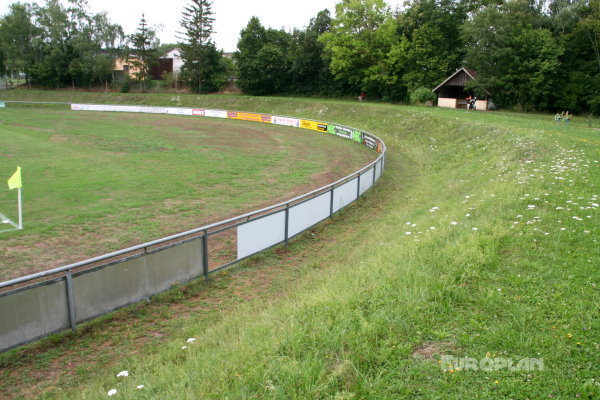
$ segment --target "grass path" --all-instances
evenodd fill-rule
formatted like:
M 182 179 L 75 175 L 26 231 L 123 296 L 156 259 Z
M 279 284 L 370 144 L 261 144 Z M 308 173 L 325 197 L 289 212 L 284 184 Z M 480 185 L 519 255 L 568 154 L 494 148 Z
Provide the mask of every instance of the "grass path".
M 59 337 L 31 348 L 0 356 L 3 381 L 9 379 L 13 386 L 29 383 L 34 393 L 46 398 L 104 398 L 111 389 L 118 390 L 114 398 L 141 399 L 169 398 L 378 399 L 421 398 L 595 398 L 599 396 L 600 336 L 598 332 L 600 264 L 598 225 L 600 141 L 598 131 L 577 120 L 569 127 L 555 124 L 550 116 L 485 113 L 345 102 L 285 99 L 205 97 L 203 105 L 217 107 L 226 102 L 243 109 L 320 118 L 363 128 L 381 136 L 389 147 L 388 166 L 381 180 L 358 204 L 284 249 L 277 249 L 249 261 L 210 283 L 175 292 L 149 306 L 140 305 L 114 315 L 113 321 L 96 322 L 80 337 Z M 8 371 L 20 365 L 31 369 L 39 359 L 73 365 L 70 376 L 44 381 L 24 372 L 13 375 Z M 99 349 L 96 367 L 78 363 L 78 342 Z M 521 359 L 542 361 L 543 369 L 538 364 L 516 367 Z M 156 330 L 128 319 L 136 313 Z M 461 364 L 466 358 L 477 361 L 477 369 Z M 216 298 L 208 295 L 220 284 L 224 289 Z M 129 377 L 115 376 L 126 369 Z M 153 333 L 165 329 L 164 337 Z

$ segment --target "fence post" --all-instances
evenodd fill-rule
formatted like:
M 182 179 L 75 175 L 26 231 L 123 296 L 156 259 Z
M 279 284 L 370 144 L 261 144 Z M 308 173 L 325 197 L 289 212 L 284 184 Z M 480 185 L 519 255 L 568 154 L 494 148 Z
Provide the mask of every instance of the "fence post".
M 357 200 L 360 196 L 360 181 L 361 175 L 359 172 L 357 182 Z
M 330 200 L 330 218 L 333 214 L 334 200 L 334 187 L 332 184 L 330 194 L 331 197 Z
M 209 271 L 209 267 L 208 246 L 208 233 L 206 229 L 203 232 L 202 244 L 203 254 L 203 270 L 204 276 L 206 280 L 208 279 Z
M 72 278 L 71 271 L 67 269 L 66 274 L 67 297 L 69 316 L 70 326 L 72 331 L 76 333 L 77 331 L 76 325 L 75 302 L 73 291 Z
M 285 215 L 285 225 L 284 229 L 285 229 L 284 233 L 285 245 L 288 245 L 289 239 L 289 203 L 286 204 Z

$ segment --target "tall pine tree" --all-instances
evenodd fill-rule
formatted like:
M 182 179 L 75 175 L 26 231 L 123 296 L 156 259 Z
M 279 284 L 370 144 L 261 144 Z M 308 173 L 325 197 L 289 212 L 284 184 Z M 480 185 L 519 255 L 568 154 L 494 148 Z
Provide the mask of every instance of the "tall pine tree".
M 154 31 L 148 27 L 144 14 L 143 13 L 136 33 L 130 36 L 130 44 L 129 55 L 131 65 L 139 71 L 136 74 L 137 78 L 140 82 L 140 90 L 142 87 L 142 82 L 150 79 L 152 67 L 158 63 L 158 50 L 159 42 Z
M 185 31 L 180 33 L 182 35 L 180 44 L 181 52 L 181 56 L 184 62 L 182 69 L 185 75 L 191 82 L 192 90 L 199 93 L 207 90 L 202 83 L 207 80 L 211 81 L 215 72 L 217 72 L 221 63 L 220 57 L 215 57 L 216 48 L 214 44 L 211 40 L 211 36 L 213 32 L 212 2 L 209 0 L 190 0 L 190 3 L 184 8 L 180 22 Z M 212 88 L 213 85 L 209 84 L 207 88 Z

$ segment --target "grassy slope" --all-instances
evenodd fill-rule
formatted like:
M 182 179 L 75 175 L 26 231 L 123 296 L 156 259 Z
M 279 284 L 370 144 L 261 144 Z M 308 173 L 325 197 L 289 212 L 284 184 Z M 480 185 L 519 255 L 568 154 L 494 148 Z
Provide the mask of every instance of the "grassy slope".
M 0 110 L 0 156 L 4 161 L 0 166 L 0 176 L 10 177 L 16 165 L 23 167 L 26 230 L 3 233 L 0 249 L 6 255 L 0 259 L 0 280 L 36 272 L 190 229 L 270 204 L 282 198 L 300 194 L 331 181 L 313 182 L 314 177 L 327 168 L 329 179 L 334 180 L 354 171 L 374 158 L 374 154 L 349 142 L 303 130 L 265 124 L 176 116 L 80 112 L 15 106 Z M 0 189 L 0 212 L 16 220 L 16 193 L 5 188 Z
M 390 151 L 384 177 L 358 206 L 343 212 L 341 217 L 291 246 L 291 254 L 317 240 L 322 249 L 309 258 L 296 261 L 302 277 L 283 287 L 281 296 L 249 302 L 207 324 L 204 319 L 180 319 L 180 332 L 146 355 L 136 355 L 118 361 L 111 369 L 82 378 L 75 384 L 46 392 L 46 398 L 99 398 L 115 387 L 119 398 L 339 398 L 563 398 L 600 396 L 597 371 L 599 360 L 598 294 L 600 257 L 598 249 L 599 131 L 584 128 L 577 119 L 571 127 L 555 126 L 551 117 L 414 108 L 329 101 L 207 97 L 201 103 L 221 107 L 229 101 L 235 108 L 315 117 L 361 127 L 384 137 Z M 488 371 L 442 370 L 439 361 L 442 354 L 481 359 L 489 353 L 490 358 L 543 358 L 544 371 Z M 114 376 L 122 369 L 130 370 L 128 379 Z M 189 345 L 184 340 L 192 336 L 198 339 Z

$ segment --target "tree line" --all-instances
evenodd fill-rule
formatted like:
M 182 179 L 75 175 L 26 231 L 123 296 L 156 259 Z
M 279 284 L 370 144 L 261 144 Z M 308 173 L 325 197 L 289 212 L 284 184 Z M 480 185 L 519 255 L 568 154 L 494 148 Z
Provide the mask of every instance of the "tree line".
M 152 68 L 157 65 L 166 48 L 160 44 L 155 31 L 142 15 L 136 32 L 127 36 L 120 25 L 111 23 L 106 13 L 91 14 L 87 0 L 69 0 L 65 7 L 59 0 L 46 0 L 42 6 L 35 3 L 12 3 L 6 15 L 0 18 L 0 77 L 5 73 L 23 73 L 31 84 L 48 88 L 108 86 L 115 82 L 115 61 L 120 58 L 137 71 L 131 76 L 140 83 L 140 89 L 145 89 L 145 83 L 151 79 Z M 223 58 L 210 37 L 212 33 L 212 3 L 207 0 L 189 0 L 188 4 L 182 11 L 180 23 L 180 42 L 169 47 L 179 46 L 184 63 L 179 79 L 190 84 L 191 89 L 197 92 L 209 92 L 218 90 L 226 84 L 231 67 L 229 62 Z
M 393 10 L 382 0 L 342 0 L 336 6 L 334 17 L 326 9 L 311 20 L 306 29 L 289 32 L 264 28 L 258 18 L 252 18 L 241 33 L 236 56 L 240 87 L 250 94 L 356 95 L 364 90 L 368 97 L 403 102 L 431 97 L 431 90 L 459 68 L 468 67 L 478 72 L 478 79 L 470 88 L 475 95 L 482 96 L 489 92 L 497 105 L 506 108 L 530 111 L 571 110 L 577 112 L 600 112 L 600 0 L 408 0 L 402 9 Z
M 431 89 L 460 67 L 468 67 L 478 72 L 478 78 L 469 88 L 475 95 L 482 96 L 489 92 L 499 107 L 528 111 L 545 111 L 600 112 L 600 0 L 407 0 L 403 7 L 393 10 L 382 0 L 340 0 L 333 15 L 327 10 L 320 11 L 305 28 L 289 31 L 264 27 L 257 17 L 252 17 L 240 33 L 234 66 L 222 57 L 211 38 L 214 19 L 210 0 L 191 0 L 182 12 L 180 46 L 185 64 L 180 77 L 195 92 L 212 92 L 221 89 L 232 74 L 236 74 L 238 86 L 246 93 L 256 95 L 291 94 L 327 96 L 353 96 L 365 91 L 370 98 L 401 102 L 433 99 Z M 160 56 L 159 40 L 142 15 L 137 32 L 128 36 L 103 13 L 90 15 L 86 0 L 70 0 L 66 8 L 57 0 L 47 0 L 44 5 L 13 3 L 7 15 L 0 18 L 0 73 L 4 70 L 24 72 L 33 84 L 50 87 L 106 85 L 113 81 L 114 60 L 118 57 L 129 57 L 138 69 L 137 79 L 143 82 L 149 79 L 149 68 Z

